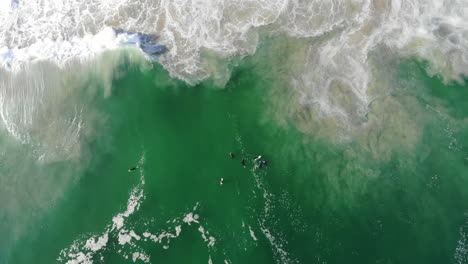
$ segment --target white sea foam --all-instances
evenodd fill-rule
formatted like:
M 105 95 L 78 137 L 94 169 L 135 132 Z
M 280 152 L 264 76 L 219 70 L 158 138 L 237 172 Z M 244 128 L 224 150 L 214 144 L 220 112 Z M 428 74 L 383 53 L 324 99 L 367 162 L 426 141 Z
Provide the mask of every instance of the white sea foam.
M 85 248 L 91 251 L 97 251 L 101 249 L 107 244 L 108 240 L 108 233 L 105 233 L 105 234 L 99 237 L 98 238 L 96 242 L 95 237 L 92 237 L 86 241 L 86 243 L 84 247 Z
M 456 261 L 457 264 L 462 264 L 467 262 L 468 260 L 468 250 L 467 235 L 464 231 L 463 228 L 460 228 L 459 235 L 459 237 L 455 251 L 454 257 Z
M 277 224 L 276 217 L 273 213 L 273 207 L 276 200 L 274 195 L 268 189 L 262 177 L 265 172 L 262 172 L 255 168 L 254 167 L 251 171 L 256 184 L 257 190 L 260 191 L 263 204 L 263 210 L 259 212 L 258 222 L 259 227 L 265 237 L 269 242 L 272 248 L 273 253 L 275 257 L 276 263 L 296 263 L 298 262 L 291 253 L 287 250 L 287 242 L 284 238 L 284 236 Z M 256 241 L 257 239 L 249 225 L 249 231 L 252 238 Z
M 184 217 L 183 222 L 184 222 L 190 225 L 192 223 L 200 223 L 196 220 L 198 219 L 198 215 L 195 214 L 195 216 L 193 213 L 189 213 Z
M 125 211 L 116 215 L 112 220 L 113 224 L 108 226 L 101 236 L 92 236 L 86 240 L 80 239 L 75 240 L 73 244 L 68 248 L 61 250 L 61 251 L 57 260 L 61 262 L 65 262 L 68 264 L 77 264 L 81 263 L 86 264 L 93 263 L 93 259 L 97 256 L 103 257 L 100 252 L 107 246 L 110 234 L 117 231 L 118 239 L 120 245 L 131 244 L 131 239 L 139 240 L 142 238 L 132 230 L 127 230 L 123 227 L 126 219 L 131 216 L 134 212 L 138 211 L 140 205 L 144 198 L 143 188 L 145 183 L 144 176 L 144 170 L 143 165 L 145 161 L 145 153 L 143 153 L 138 163 L 141 168 L 139 169 L 140 177 L 140 182 L 131 190 L 127 203 L 127 207 Z M 140 260 L 150 260 L 142 253 Z M 138 249 L 135 245 L 130 245 L 134 247 Z
M 202 235 L 203 240 L 206 242 L 207 242 L 208 247 L 213 247 L 215 244 L 216 240 L 213 236 L 209 236 L 209 232 L 205 230 L 205 228 L 204 227 L 200 225 L 198 229 L 198 230 Z
M 466 231 L 468 224 L 468 222 L 465 222 L 459 229 L 459 237 L 455 250 L 454 258 L 457 264 L 467 263 L 468 259 L 468 236 Z M 468 212 L 465 212 L 465 217 L 468 217 Z
M 380 95 L 369 93 L 368 88 L 379 80 L 372 80 L 372 67 L 368 59 L 370 54 L 378 50 L 379 46 L 386 46 L 396 54 L 417 56 L 430 62 L 430 72 L 440 74 L 448 80 L 453 79 L 461 81 L 461 74 L 467 75 L 468 57 L 468 23 L 466 23 L 467 13 L 462 11 L 468 9 L 468 3 L 464 1 L 382 1 L 328 1 L 330 14 L 339 14 L 325 17 L 333 25 L 326 27 L 331 32 L 323 36 L 326 40 L 310 45 L 300 77 L 295 79 L 295 88 L 301 92 L 301 103 L 315 107 L 315 113 L 322 117 L 335 117 L 348 130 L 367 121 L 366 117 L 370 102 Z M 293 30 L 294 35 L 313 35 L 316 31 L 313 26 L 309 32 L 306 27 L 299 33 Z M 311 15 L 321 9 L 308 9 Z M 340 2 L 337 8 L 335 2 Z
M 254 241 L 257 241 L 258 240 L 257 237 L 256 237 L 254 232 L 250 226 L 248 226 L 249 231 L 250 235 Z
M 95 35 L 87 34 L 81 37 L 74 37 L 68 40 L 53 40 L 46 37 L 35 42 L 28 46 L 21 48 L 16 47 L 12 48 L 4 47 L 0 47 L 0 66 L 14 71 L 18 71 L 28 62 L 35 62 L 43 60 L 53 61 L 60 66 L 73 59 L 86 59 L 107 50 L 111 50 L 123 47 L 130 47 L 139 48 L 142 43 L 138 33 L 127 33 L 117 34 L 116 31 L 109 27 L 105 27 Z
M 150 259 L 149 256 L 148 256 L 144 253 L 139 252 L 135 252 L 132 254 L 132 258 L 133 262 L 137 262 L 135 261 L 139 259 L 146 263 L 149 263 Z
M 141 32 L 160 36 L 159 41 L 169 47 L 169 52 L 163 56 L 162 62 L 174 75 L 191 82 L 213 75 L 209 59 L 202 56 L 203 51 L 211 51 L 223 58 L 235 55 L 248 55 L 255 51 L 258 39 L 256 28 L 271 24 L 273 32 L 283 32 L 295 37 L 319 37 L 331 32 L 337 32 L 322 44 L 312 45 L 321 63 L 328 65 L 322 73 L 327 76 L 350 66 L 356 71 L 342 74 L 356 86 L 356 95 L 364 96 L 361 90 L 364 80 L 359 80 L 360 73 L 367 72 L 366 58 L 369 51 L 377 44 L 384 43 L 411 53 L 415 53 L 434 62 L 435 68 L 450 67 L 453 74 L 464 72 L 467 61 L 466 47 L 468 43 L 466 39 L 468 4 L 462 0 L 426 1 L 381 0 L 377 1 L 329 0 L 301 1 L 291 0 L 257 1 L 250 0 L 228 1 L 184 1 L 116 0 L 83 2 L 70 0 L 53 2 L 33 1 L 22 1 L 3 4 L 0 29 L 1 64 L 6 67 L 13 67 L 19 63 L 40 59 L 50 59 L 58 61 L 115 48 L 123 44 L 140 42 L 136 34 L 124 34 L 117 36 L 109 27 L 122 28 L 131 32 Z M 440 56 L 431 59 L 438 52 Z M 443 59 L 442 55 L 451 55 Z
M 141 233 L 128 227 L 129 218 L 138 211 L 145 197 L 143 192 L 143 188 L 145 183 L 144 176 L 144 170 L 145 154 L 143 154 L 138 163 L 140 167 L 139 171 L 140 175 L 140 182 L 131 191 L 128 198 L 126 210 L 118 214 L 112 218 L 112 223 L 107 226 L 100 236 L 93 235 L 88 238 L 84 235 L 74 241 L 71 246 L 62 250 L 61 251 L 57 260 L 69 264 L 92 264 L 94 259 L 98 258 L 104 261 L 104 257 L 101 252 L 106 248 L 110 236 L 116 236 L 118 241 L 116 252 L 126 259 L 130 259 L 134 262 L 140 260 L 146 263 L 150 263 L 150 257 L 143 249 L 139 243 L 150 242 L 161 244 L 164 249 L 168 249 L 171 240 L 179 237 L 183 230 L 184 225 L 188 228 L 194 225 L 198 225 L 198 230 L 201 234 L 201 237 L 210 251 L 215 245 L 216 238 L 200 224 L 200 216 L 196 212 L 199 205 L 198 203 L 193 207 L 193 211 L 183 214 L 183 217 L 177 217 L 165 222 L 170 225 L 167 229 L 160 230 L 154 233 L 148 230 Z M 146 227 L 149 226 L 152 222 L 142 224 Z
M 132 191 L 129 199 L 127 203 L 127 210 L 124 212 L 117 215 L 112 219 L 113 223 L 113 225 L 112 229 L 114 229 L 118 230 L 122 228 L 124 224 L 124 220 L 132 214 L 139 208 L 141 201 L 143 197 L 143 191 L 141 188 L 135 187 Z
M 123 227 L 125 219 L 132 215 L 136 210 L 137 212 L 141 203 L 144 198 L 144 194 L 143 187 L 145 183 L 144 174 L 144 168 L 140 166 L 142 166 L 145 161 L 145 153 L 143 153 L 138 163 L 140 167 L 139 172 L 140 174 L 140 183 L 135 187 L 131 190 L 130 196 L 127 202 L 127 206 L 126 211 L 118 214 L 112 219 L 113 224 L 111 230 L 119 230 Z
M 75 0 L 2 2 L 0 20 L 0 66 L 13 71 L 42 60 L 52 61 L 59 65 L 65 64 L 68 60 L 89 58 L 103 51 L 129 46 L 144 50 L 145 44 L 142 36 L 154 36 L 150 46 L 156 42 L 166 46 L 168 51 L 160 56 L 159 61 L 172 75 L 192 84 L 211 76 L 220 87 L 225 84 L 230 74 L 226 61 L 233 57 L 241 57 L 255 53 L 261 28 L 267 26 L 271 34 L 284 34 L 293 39 L 301 39 L 302 47 L 291 45 L 289 64 L 284 66 L 292 71 L 290 85 L 297 93 L 292 105 L 299 103 L 311 107 L 319 118 L 334 117 L 345 131 L 366 122 L 369 105 L 378 95 L 368 92 L 374 80 L 368 55 L 385 45 L 397 54 L 417 56 L 430 62 L 430 73 L 440 74 L 447 80 L 461 80 L 461 75 L 468 75 L 468 2 L 461 0 L 376 0 L 313 0 L 309 1 L 287 0 L 218 0 L 212 1 L 186 0 L 93 0 L 84 2 Z M 18 138 L 24 138 L 19 124 L 9 118 L 15 111 L 2 107 L 0 114 L 7 130 Z
M 169 249 L 170 241 L 179 237 L 182 231 L 182 223 L 188 226 L 192 224 L 199 224 L 199 221 L 187 221 L 186 215 L 195 215 L 191 212 L 186 214 L 184 218 L 176 218 L 167 222 L 174 223 L 179 223 L 179 225 L 153 233 L 146 231 L 139 235 L 135 230 L 129 230 L 124 227 L 120 227 L 117 231 L 115 225 L 107 227 L 103 234 L 96 239 L 94 235 L 83 243 L 83 239 L 77 239 L 72 246 L 61 251 L 57 260 L 61 262 L 65 262 L 69 264 L 89 263 L 93 263 L 93 259 L 97 256 L 100 256 L 102 261 L 104 258 L 100 252 L 107 244 L 109 235 L 117 232 L 118 243 L 121 248 L 117 252 L 127 259 L 131 258 L 134 262 L 139 259 L 146 263 L 150 263 L 150 257 L 140 246 L 138 242 L 141 241 L 143 242 L 150 241 L 154 243 L 162 244 L 163 249 Z M 215 246 L 216 237 L 210 236 L 209 232 L 203 226 L 199 225 L 198 230 L 201 234 L 201 237 L 209 249 Z M 129 254 L 129 249 L 134 252 Z

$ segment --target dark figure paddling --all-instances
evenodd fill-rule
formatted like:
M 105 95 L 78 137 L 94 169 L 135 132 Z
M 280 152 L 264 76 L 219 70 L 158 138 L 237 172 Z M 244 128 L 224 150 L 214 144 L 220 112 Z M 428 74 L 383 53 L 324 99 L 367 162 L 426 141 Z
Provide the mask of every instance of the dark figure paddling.
M 268 164 L 269 163 L 265 160 L 263 160 L 262 161 L 261 156 L 260 156 L 255 159 L 256 165 L 258 168 L 262 168 L 263 166 L 267 166 Z
M 139 166 L 138 166 L 128 169 L 128 172 L 130 172 L 135 170 L 139 168 Z

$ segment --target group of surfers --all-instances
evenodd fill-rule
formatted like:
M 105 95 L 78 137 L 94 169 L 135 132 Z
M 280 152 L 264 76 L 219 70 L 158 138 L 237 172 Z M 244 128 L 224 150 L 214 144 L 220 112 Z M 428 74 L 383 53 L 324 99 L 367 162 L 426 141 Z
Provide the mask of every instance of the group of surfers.
M 268 165 L 268 162 L 264 159 L 263 159 L 261 155 L 260 155 L 253 158 L 254 167 L 257 168 L 261 168 Z M 241 162 L 242 165 L 245 169 L 246 167 L 246 159 L 242 157 Z M 231 159 L 235 159 L 235 156 L 233 152 L 229 152 L 229 155 Z M 220 181 L 220 185 L 223 185 L 224 181 L 224 178 L 221 178 Z
M 254 157 L 253 161 L 255 168 L 261 168 L 268 165 L 268 163 L 267 161 L 263 159 L 261 155 Z M 242 165 L 245 169 L 246 167 L 246 159 L 242 157 L 241 162 Z M 128 172 L 130 172 L 138 169 L 139 167 L 140 166 L 136 166 L 129 169 L 128 168 Z M 229 152 L 229 155 L 231 159 L 235 159 L 235 156 L 233 152 Z M 224 182 L 224 178 L 221 178 L 220 180 L 220 184 L 221 186 Z

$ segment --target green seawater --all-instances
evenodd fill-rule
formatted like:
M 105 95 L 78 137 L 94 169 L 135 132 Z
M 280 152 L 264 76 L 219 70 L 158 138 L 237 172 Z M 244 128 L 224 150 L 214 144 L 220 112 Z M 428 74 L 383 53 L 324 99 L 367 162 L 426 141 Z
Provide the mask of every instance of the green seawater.
M 32 154 L 35 147 L 18 143 L 2 130 L 0 141 L 7 151 L 1 154 L 0 167 L 4 213 L 0 213 L 0 263 L 63 263 L 76 258 L 67 254 L 93 252 L 89 260 L 95 263 L 133 263 L 133 253 L 145 253 L 151 263 L 323 263 L 468 263 L 467 225 L 468 221 L 468 103 L 468 86 L 426 74 L 427 64 L 414 58 L 399 58 L 386 63 L 382 80 L 390 89 L 371 104 L 368 119 L 383 120 L 378 126 L 355 133 L 350 139 L 340 141 L 331 129 L 328 137 L 323 137 L 323 128 L 307 126 L 309 112 L 291 108 L 298 105 L 286 80 L 288 72 L 279 65 L 288 60 L 288 54 L 278 54 L 273 44 L 259 49 L 255 55 L 231 65 L 232 73 L 226 86 L 220 89 L 210 79 L 192 87 L 172 77 L 155 62 L 151 68 L 143 68 L 129 61 L 118 64 L 109 96 L 104 96 L 92 78 L 76 93 L 86 104 L 84 124 L 92 124 L 93 130 L 81 140 L 81 158 L 39 163 Z M 113 229 L 113 218 L 126 211 L 131 195 L 142 193 L 132 213 L 125 216 L 123 227 Z M 107 235 L 106 245 L 95 252 L 84 247 L 87 239 Z M 265 168 L 254 168 L 252 158 L 261 154 L 270 164 Z M 156 235 L 171 233 L 155 242 L 144 232 Z M 47 193 L 61 190 L 54 201 L 47 201 Z M 135 234 L 127 244 L 121 241 L 131 230 Z M 190 213 L 197 220 L 189 223 L 182 221 Z M 137 165 L 141 168 L 130 173 L 126 170 Z M 246 158 L 246 168 L 241 167 L 240 158 Z M 229 152 L 235 153 L 235 159 L 230 159 Z

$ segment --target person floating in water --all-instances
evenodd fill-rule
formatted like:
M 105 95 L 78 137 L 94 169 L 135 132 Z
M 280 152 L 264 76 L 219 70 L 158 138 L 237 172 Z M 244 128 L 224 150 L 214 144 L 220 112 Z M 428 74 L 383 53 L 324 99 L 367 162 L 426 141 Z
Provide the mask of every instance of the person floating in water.
M 229 151 L 230 158 L 232 159 L 236 158 L 235 157 L 234 153 L 230 152 Z
M 257 167 L 262 168 L 263 164 L 264 163 L 260 160 L 258 160 L 256 164 Z
M 254 159 L 255 166 L 261 168 L 264 166 L 267 166 L 268 164 L 269 163 L 265 160 L 263 160 L 261 155 L 260 155 Z
M 135 166 L 137 167 L 133 167 L 129 169 L 128 168 L 128 172 L 134 171 L 135 170 L 139 168 L 139 166 Z
M 244 168 L 246 168 L 245 159 L 246 158 L 242 158 L 241 163 Z
M 257 161 L 259 162 L 257 163 L 259 168 L 261 168 L 267 165 L 267 162 L 264 160 L 259 160 L 261 161 Z

